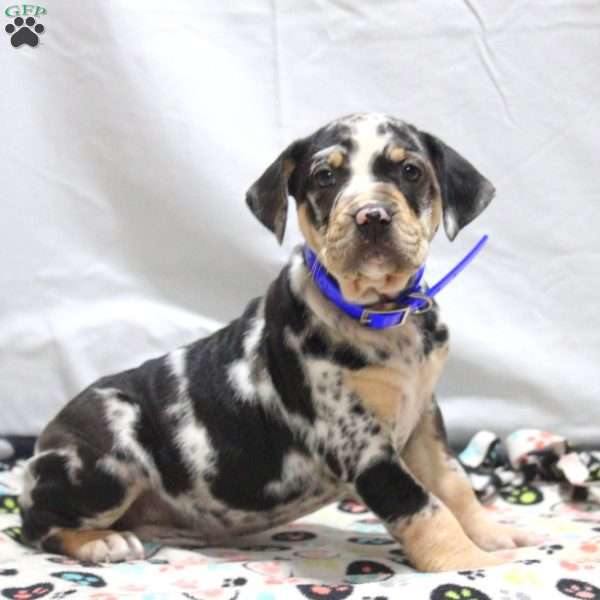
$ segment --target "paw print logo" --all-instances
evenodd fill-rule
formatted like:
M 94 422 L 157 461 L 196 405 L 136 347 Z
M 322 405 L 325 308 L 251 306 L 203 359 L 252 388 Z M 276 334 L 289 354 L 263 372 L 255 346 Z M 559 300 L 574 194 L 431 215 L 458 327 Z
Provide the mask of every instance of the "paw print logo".
M 539 489 L 531 485 L 522 485 L 510 488 L 506 490 L 501 490 L 500 494 L 503 499 L 513 505 L 522 505 L 527 506 L 540 503 L 543 501 L 543 494 Z
M 34 47 L 38 45 L 39 41 L 39 34 L 42 34 L 45 30 L 44 25 L 37 23 L 36 25 L 36 20 L 30 16 L 25 20 L 19 16 L 14 19 L 13 23 L 9 23 L 5 28 L 6 33 L 12 36 L 10 39 L 12 46 L 16 48 L 25 44 Z
M 589 583 L 581 580 L 569 579 L 562 579 L 557 582 L 556 588 L 563 594 L 570 597 L 588 600 L 600 600 L 600 589 Z

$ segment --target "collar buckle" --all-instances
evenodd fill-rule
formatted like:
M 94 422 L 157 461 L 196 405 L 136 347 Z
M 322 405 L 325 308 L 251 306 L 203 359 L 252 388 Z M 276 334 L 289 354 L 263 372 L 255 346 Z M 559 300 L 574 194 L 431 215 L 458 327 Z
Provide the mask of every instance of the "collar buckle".
M 367 327 L 372 326 L 371 315 L 384 315 L 388 316 L 392 314 L 402 312 L 402 316 L 396 324 L 388 326 L 388 328 L 394 328 L 403 326 L 406 322 L 410 314 L 410 307 L 406 307 L 404 308 L 400 308 L 393 310 L 375 310 L 364 308 L 359 319 L 360 324 Z
M 401 308 L 400 307 L 388 310 L 376 310 L 364 308 L 360 314 L 359 323 L 364 326 L 370 327 L 376 326 L 370 316 L 383 315 L 388 317 L 395 314 L 402 313 L 400 320 L 396 323 L 392 325 L 387 325 L 386 328 L 393 328 L 402 327 L 407 321 L 410 314 L 419 315 L 429 311 L 433 308 L 433 298 L 423 293 L 415 292 L 406 295 L 406 300 L 411 299 L 420 303 L 425 303 L 423 307 L 418 307 L 413 303 Z

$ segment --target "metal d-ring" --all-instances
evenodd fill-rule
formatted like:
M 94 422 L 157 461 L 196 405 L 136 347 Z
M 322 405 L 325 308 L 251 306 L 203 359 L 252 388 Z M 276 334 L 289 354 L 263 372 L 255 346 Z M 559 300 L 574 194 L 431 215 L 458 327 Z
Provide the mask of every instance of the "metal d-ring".
M 412 314 L 417 314 L 415 315 L 421 314 L 427 312 L 433 308 L 433 298 L 427 295 L 422 293 L 415 292 L 408 294 L 408 297 L 426 302 L 426 306 L 422 308 L 411 309 Z

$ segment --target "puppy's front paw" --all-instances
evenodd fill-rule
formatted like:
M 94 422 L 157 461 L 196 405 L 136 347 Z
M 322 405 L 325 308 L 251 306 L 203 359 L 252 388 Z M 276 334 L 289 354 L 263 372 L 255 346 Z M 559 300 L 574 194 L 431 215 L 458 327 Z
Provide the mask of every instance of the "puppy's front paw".
M 465 529 L 471 540 L 481 548 L 489 551 L 509 549 L 528 546 L 536 546 L 543 543 L 546 539 L 545 537 L 518 529 L 514 527 L 498 523 L 486 516 L 470 524 Z

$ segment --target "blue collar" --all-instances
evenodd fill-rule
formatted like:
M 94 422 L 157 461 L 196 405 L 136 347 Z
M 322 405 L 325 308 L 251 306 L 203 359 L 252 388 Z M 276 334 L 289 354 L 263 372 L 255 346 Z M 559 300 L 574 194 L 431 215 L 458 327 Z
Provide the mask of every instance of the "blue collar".
M 484 235 L 462 260 L 449 272 L 432 287 L 428 288 L 422 280 L 425 265 L 421 266 L 407 285 L 393 301 L 389 302 L 391 308 L 384 310 L 377 310 L 371 309 L 364 305 L 350 303 L 344 299 L 337 282 L 325 269 L 318 260 L 314 251 L 305 244 L 303 248 L 304 261 L 314 281 L 325 297 L 353 319 L 359 321 L 361 325 L 374 329 L 383 329 L 403 325 L 411 314 L 420 314 L 430 310 L 433 305 L 433 298 L 461 272 L 475 257 L 481 250 L 488 240 L 488 236 Z

